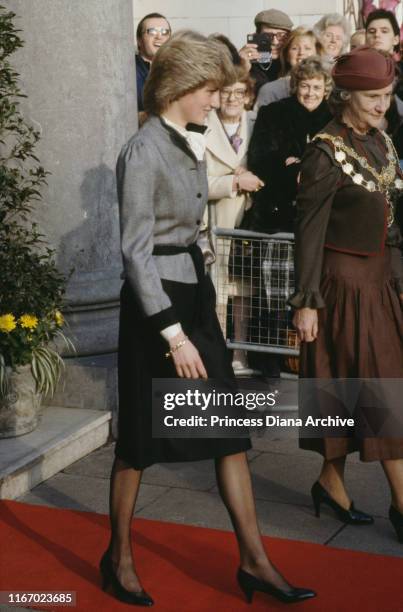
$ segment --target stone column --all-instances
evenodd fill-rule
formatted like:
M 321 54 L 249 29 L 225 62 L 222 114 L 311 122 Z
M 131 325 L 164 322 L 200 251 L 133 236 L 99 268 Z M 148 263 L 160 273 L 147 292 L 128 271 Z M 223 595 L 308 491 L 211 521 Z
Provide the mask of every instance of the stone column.
M 82 363 L 98 366 L 96 355 L 112 354 L 117 348 L 118 313 L 121 264 L 115 174 L 116 159 L 121 146 L 137 129 L 132 0 L 14 0 L 8 0 L 7 8 L 15 12 L 25 45 L 11 60 L 20 74 L 22 88 L 28 97 L 22 101 L 22 109 L 27 120 L 40 130 L 42 137 L 37 153 L 43 166 L 49 172 L 48 187 L 43 190 L 44 205 L 38 206 L 37 222 L 56 252 L 59 269 L 70 276 L 67 293 L 69 332 L 78 350 L 74 365 Z M 82 373 L 70 383 L 74 386 L 84 384 Z M 66 398 L 61 394 L 59 403 L 70 403 Z

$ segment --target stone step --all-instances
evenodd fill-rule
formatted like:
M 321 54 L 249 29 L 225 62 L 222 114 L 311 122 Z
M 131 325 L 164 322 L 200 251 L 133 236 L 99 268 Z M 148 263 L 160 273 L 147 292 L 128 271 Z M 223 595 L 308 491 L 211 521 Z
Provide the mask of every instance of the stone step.
M 47 479 L 107 442 L 110 434 L 111 413 L 109 411 L 77 408 L 63 408 L 52 406 L 45 406 L 43 410 L 40 423 L 36 430 L 30 433 L 19 437 L 0 440 L 0 499 L 14 499 L 22 495 L 41 482 Z

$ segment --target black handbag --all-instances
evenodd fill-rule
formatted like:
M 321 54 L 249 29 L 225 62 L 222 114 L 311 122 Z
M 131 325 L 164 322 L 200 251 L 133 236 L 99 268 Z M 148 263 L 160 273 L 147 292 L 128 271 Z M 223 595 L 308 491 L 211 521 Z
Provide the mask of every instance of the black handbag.
M 229 277 L 231 281 L 237 279 L 242 280 L 250 280 L 254 278 L 259 278 L 261 266 L 260 256 L 261 248 L 261 244 L 258 239 L 242 238 L 232 238 L 229 257 Z M 250 231 L 252 224 L 252 207 L 245 212 L 240 225 L 236 229 L 246 230 Z

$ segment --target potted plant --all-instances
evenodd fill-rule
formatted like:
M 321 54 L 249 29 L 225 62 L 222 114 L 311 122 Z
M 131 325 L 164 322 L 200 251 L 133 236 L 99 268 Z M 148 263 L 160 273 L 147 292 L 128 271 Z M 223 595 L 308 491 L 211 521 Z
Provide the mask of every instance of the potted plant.
M 9 62 L 9 56 L 23 45 L 14 24 L 15 14 L 0 6 L 0 281 L 0 438 L 23 434 L 35 428 L 42 394 L 53 393 L 59 379 L 63 363 L 54 343 L 58 336 L 71 346 L 61 330 L 64 322 L 61 310 L 65 284 L 65 278 L 58 272 L 54 259 L 54 252 L 49 248 L 32 219 L 35 206 L 41 201 L 40 188 L 46 181 L 46 173 L 35 155 L 35 146 L 39 139 L 39 133 L 25 122 L 19 107 L 19 99 L 23 97 L 18 84 L 19 76 Z

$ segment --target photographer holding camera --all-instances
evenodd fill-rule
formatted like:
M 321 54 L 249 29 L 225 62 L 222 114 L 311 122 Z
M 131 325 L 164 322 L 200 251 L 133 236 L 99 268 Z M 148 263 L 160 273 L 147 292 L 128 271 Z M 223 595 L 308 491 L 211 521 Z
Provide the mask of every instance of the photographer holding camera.
M 259 12 L 255 18 L 256 33 L 252 35 L 248 35 L 248 43 L 238 52 L 243 60 L 245 66 L 250 72 L 250 76 L 256 81 L 256 88 L 255 93 L 257 94 L 261 86 L 268 82 L 275 80 L 279 77 L 280 69 L 280 51 L 293 27 L 290 17 L 281 11 L 274 9 Z

